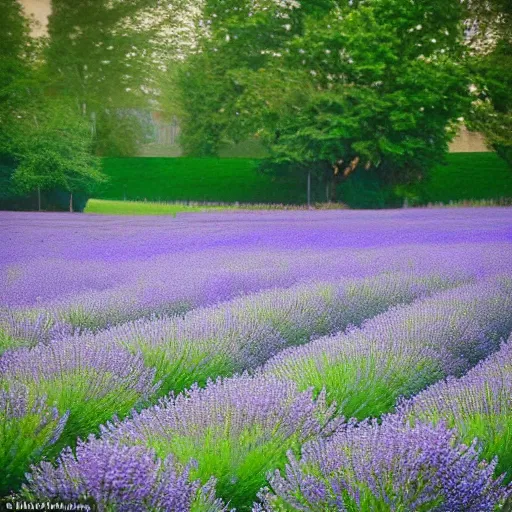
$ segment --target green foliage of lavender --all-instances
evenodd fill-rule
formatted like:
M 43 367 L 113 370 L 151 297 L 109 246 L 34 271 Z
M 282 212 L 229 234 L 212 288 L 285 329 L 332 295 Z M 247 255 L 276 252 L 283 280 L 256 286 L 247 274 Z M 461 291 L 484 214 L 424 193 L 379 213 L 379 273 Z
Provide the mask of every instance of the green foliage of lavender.
M 41 455 L 44 449 L 52 445 L 59 437 L 65 425 L 68 416 L 67 412 L 60 416 L 56 408 L 48 407 L 48 402 L 40 397 L 26 386 L 12 381 L 6 388 L 0 390 L 0 466 L 2 470 L 0 474 L 0 495 L 6 495 L 18 486 L 31 462 L 35 462 Z
M 134 356 L 114 345 L 96 345 L 83 338 L 78 340 L 55 341 L 48 345 L 40 345 L 31 349 L 19 349 L 5 353 L 0 360 L 0 390 L 8 390 L 13 386 L 24 386 L 30 395 L 38 400 L 44 399 L 62 415 L 66 414 L 68 418 L 59 438 L 53 446 L 46 449 L 44 454 L 55 455 L 66 445 L 74 446 L 78 437 L 86 437 L 89 433 L 97 431 L 100 424 L 106 422 L 116 414 L 122 417 L 129 413 L 131 409 L 151 396 L 154 391 L 154 370 L 145 367 L 141 358 Z M 26 415 L 21 412 L 11 423 L 23 425 L 26 420 Z M 23 472 L 23 465 L 20 461 L 19 468 Z M 37 449 L 44 449 L 43 442 Z M 15 450 L 12 456 L 17 457 Z
M 178 512 L 220 512 L 226 510 L 222 502 L 215 498 L 215 480 L 211 479 L 203 487 L 198 480 L 189 479 L 193 464 L 179 466 L 171 455 L 164 460 L 156 457 L 153 450 L 140 446 L 122 446 L 98 440 L 91 436 L 88 443 L 80 441 L 74 454 L 70 449 L 65 449 L 59 458 L 59 465 L 56 469 L 49 462 L 44 462 L 32 472 L 28 479 L 28 484 L 23 487 L 20 497 L 32 501 L 53 499 L 87 503 L 93 506 L 97 506 L 100 511 L 118 511 L 125 510 L 157 512 L 163 510 Z
M 264 372 L 296 381 L 302 390 L 312 386 L 318 391 L 325 387 L 329 399 L 336 401 L 343 415 L 363 419 L 369 416 L 378 416 L 390 410 L 400 396 L 409 396 L 420 391 L 429 384 L 449 375 L 459 375 L 499 348 L 500 341 L 508 336 L 512 328 L 511 280 L 504 278 L 446 291 L 413 304 L 381 314 L 365 323 L 361 328 L 348 333 L 316 340 L 302 347 L 285 350 L 267 363 Z
M 191 477 L 198 478 L 205 484 L 213 475 L 217 481 L 217 495 L 242 511 L 249 508 L 259 489 L 265 483 L 267 471 L 282 466 L 286 460 L 287 450 L 298 450 L 304 442 L 322 433 L 327 434 L 335 428 L 337 421 L 332 419 L 334 408 L 327 405 L 322 395 L 314 400 L 310 391 L 299 392 L 293 382 L 280 380 L 273 377 L 258 377 L 240 376 L 235 378 L 211 382 L 203 389 L 194 387 L 178 397 L 162 400 L 157 406 L 142 411 L 133 418 L 124 422 L 109 425 L 102 431 L 102 438 L 111 442 L 132 445 L 142 444 L 155 450 L 162 459 L 171 453 L 184 465 L 191 459 L 197 460 L 197 468 L 191 470 Z
M 196 382 L 203 386 L 207 379 L 255 368 L 286 347 L 304 344 L 312 338 L 342 330 L 348 326 L 358 324 L 394 305 L 410 302 L 414 299 L 457 284 L 460 279 L 435 276 L 416 277 L 398 274 L 390 274 L 365 279 L 342 281 L 338 283 L 316 283 L 254 294 L 217 306 L 192 311 L 182 318 L 145 321 L 126 324 L 97 335 L 96 344 L 114 340 L 134 353 L 141 353 L 147 366 L 156 368 L 156 381 L 161 382 L 160 393 L 179 392 Z
M 470 512 L 498 510 L 512 491 L 502 486 L 502 477 L 495 478 L 493 474 L 497 463 L 485 464 L 480 461 L 480 452 L 474 443 L 469 446 L 457 443 L 454 432 L 440 424 L 436 426 L 419 423 L 413 427 L 403 422 L 401 418 L 390 416 L 381 424 L 377 422 L 349 423 L 329 439 L 312 442 L 305 446 L 299 461 L 291 453 L 284 473 L 277 471 L 269 477 L 272 490 L 266 489 L 259 494 L 263 504 L 254 505 L 254 512 L 320 511 L 337 510 L 349 512 L 364 511 L 390 512 L 394 511 L 441 512 L 465 511 Z
M 476 438 L 484 458 L 491 462 L 496 456 L 498 461 L 496 470 L 497 474 L 506 473 L 506 481 L 512 481 L 512 336 L 500 350 L 459 379 L 449 379 L 432 386 L 418 395 L 408 403 L 402 404 L 402 412 L 412 421 L 431 421 L 435 423 L 444 422 L 456 430 L 460 439 L 465 443 L 469 443 Z
M 0 362 L 3 375 L 0 384 L 6 387 L 9 382 L 21 382 L 39 396 L 43 396 L 63 414 L 67 411 L 69 417 L 59 440 L 43 453 L 53 457 L 66 445 L 74 446 L 77 438 L 86 436 L 115 415 L 123 417 L 133 408 L 170 391 L 179 392 L 197 383 L 202 386 L 211 378 L 254 368 L 285 347 L 307 342 L 311 337 L 338 331 L 351 324 L 358 323 L 393 305 L 406 302 L 458 283 L 460 278 L 442 278 L 435 275 L 417 278 L 408 275 L 390 274 L 364 279 L 296 286 L 285 290 L 274 290 L 234 300 L 225 304 L 192 312 L 182 318 L 143 321 L 119 326 L 98 334 L 69 337 L 46 344 L 39 343 L 34 349 L 23 348 L 5 353 Z
M 11 348 L 15 348 L 23 345 L 24 341 L 16 340 L 3 329 L 0 328 L 0 354 L 7 350 Z
M 498 347 L 500 338 L 512 329 L 509 314 L 502 315 L 511 308 L 510 282 L 506 279 L 494 279 L 445 291 L 411 305 L 397 308 L 376 317 L 361 328 L 345 335 L 349 339 L 329 338 L 331 351 L 352 349 L 348 353 L 358 357 L 339 363 L 343 378 L 331 381 L 326 373 L 317 381 L 300 366 L 288 373 L 276 371 L 281 361 L 299 361 L 294 352 L 310 351 L 328 355 L 322 339 L 300 348 L 286 351 L 268 365 L 266 374 L 250 377 L 243 376 L 207 384 L 206 388 L 193 387 L 182 395 L 165 399 L 153 408 L 143 410 L 124 422 L 114 421 L 102 429 L 102 439 L 128 446 L 143 445 L 153 450 L 162 460 L 172 454 L 181 465 L 196 460 L 198 466 L 191 471 L 191 478 L 199 478 L 204 485 L 213 475 L 217 480 L 217 495 L 242 510 L 248 508 L 260 487 L 264 487 L 268 470 L 284 469 L 288 450 L 298 455 L 305 441 L 329 434 L 337 428 L 337 421 L 329 421 L 336 409 L 357 416 L 379 415 L 391 409 L 398 396 L 414 392 L 447 374 L 464 372 Z M 479 465 L 479 452 L 472 449 L 461 459 L 464 449 L 452 447 L 453 433 L 436 431 L 431 436 L 440 438 L 438 460 L 443 460 L 447 450 L 461 479 L 472 478 L 476 486 L 470 506 L 484 498 L 495 504 L 503 498 L 497 481 L 492 480 L 494 465 L 487 470 Z M 450 496 L 450 482 L 440 473 L 441 487 L 415 489 L 417 500 L 426 500 L 425 510 L 431 510 L 448 499 L 463 505 L 462 490 Z M 323 382 L 327 389 L 314 400 L 307 382 Z M 376 506 L 382 498 L 370 492 L 361 506 Z M 405 484 L 391 480 L 385 486 L 398 486 L 396 493 L 406 493 Z M 400 434 L 397 442 L 405 454 L 408 436 Z M 327 405 L 326 399 L 341 398 L 339 404 Z M 374 355 L 373 366 L 364 359 L 365 354 Z M 361 491 L 366 484 L 356 479 L 354 485 Z M 429 476 L 427 463 L 419 468 Z M 407 471 L 417 472 L 413 465 L 406 465 Z M 336 388 L 345 377 L 345 388 Z M 373 340 L 373 345 L 365 347 L 365 340 Z M 352 364 L 355 370 L 342 372 Z M 424 372 L 419 376 L 418 369 L 422 364 Z M 432 490 L 434 498 L 427 498 Z M 378 331 L 380 337 L 371 336 Z M 465 470 L 470 476 L 462 476 Z

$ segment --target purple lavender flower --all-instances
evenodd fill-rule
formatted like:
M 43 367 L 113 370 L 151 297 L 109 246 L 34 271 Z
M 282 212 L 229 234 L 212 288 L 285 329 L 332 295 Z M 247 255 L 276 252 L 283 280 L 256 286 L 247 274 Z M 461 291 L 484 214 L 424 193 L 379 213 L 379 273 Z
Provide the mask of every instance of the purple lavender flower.
M 53 317 L 50 313 L 44 311 L 40 312 L 34 310 L 26 315 L 18 311 L 10 309 L 4 312 L 0 312 L 0 354 L 10 348 L 29 346 L 34 346 L 39 342 L 43 342 L 47 343 L 51 340 L 68 336 L 72 333 L 72 329 L 69 324 L 60 322 Z
M 43 342 L 49 346 L 7 352 L 0 359 L 0 389 L 26 384 L 30 397 L 43 397 L 63 415 L 70 409 L 69 419 L 57 447 L 92 432 L 115 413 L 122 415 L 155 393 L 154 383 L 163 379 L 162 390 L 180 389 L 198 381 L 202 386 L 209 377 L 255 367 L 282 349 L 360 322 L 394 305 L 411 301 L 460 282 L 512 274 L 510 229 L 511 209 L 429 211 L 246 213 L 185 216 L 177 219 L 157 219 L 0 213 L 0 261 L 0 350 Z M 326 385 L 329 399 L 337 398 L 343 411 L 363 417 L 390 409 L 399 395 L 411 395 L 437 379 L 450 374 L 460 375 L 497 348 L 501 337 L 508 336 L 511 329 L 511 284 L 486 281 L 385 313 L 346 334 L 314 342 L 299 350 L 286 351 L 267 366 L 267 372 L 287 376 L 298 383 L 282 383 L 272 375 L 231 379 L 169 399 L 123 423 L 115 422 L 104 429 L 106 441 L 117 450 L 137 446 L 155 450 L 143 464 L 161 475 L 167 470 L 164 462 L 171 453 L 176 457 L 168 463 L 179 476 L 187 466 L 192 479 L 206 484 L 214 474 L 219 477 L 218 494 L 246 507 L 270 468 L 284 468 L 284 451 L 298 449 L 303 442 L 324 432 L 331 411 L 321 390 Z M 315 487 L 314 475 L 308 475 L 303 488 L 313 496 L 328 493 L 328 487 Z M 149 505 L 155 508 L 178 508 L 171 493 L 167 504 Z M 36 442 L 45 447 L 62 428 L 57 425 L 49 437 Z M 318 403 L 302 390 L 311 386 L 320 394 Z M 202 493 L 206 504 L 214 500 L 211 485 Z M 164 318 L 204 306 L 182 318 Z M 107 490 L 115 497 L 128 490 L 124 487 Z M 86 468 L 92 453 L 80 458 Z M 191 458 L 198 459 L 197 469 L 188 465 Z M 93 335 L 83 330 L 101 331 Z
M 298 392 L 294 383 L 270 377 L 252 378 L 248 376 L 241 376 L 209 383 L 204 389 L 195 387 L 175 398 L 162 399 L 158 405 L 135 414 L 133 419 L 106 425 L 102 430 L 102 438 L 108 442 L 130 446 L 139 445 L 153 447 L 162 459 L 172 453 L 182 465 L 194 458 L 198 464 L 191 472 L 192 478 L 200 478 L 204 484 L 213 476 L 217 479 L 217 494 L 231 505 L 239 507 L 249 506 L 260 487 L 264 484 L 267 471 L 282 465 L 285 459 L 287 450 L 297 448 L 305 441 L 320 434 L 330 433 L 337 426 L 337 420 L 331 420 L 333 408 L 326 405 L 323 395 L 314 401 L 309 391 Z
M 485 360 L 460 379 L 451 378 L 430 387 L 410 401 L 401 404 L 400 411 L 405 417 L 414 420 L 439 422 L 444 421 L 456 429 L 463 442 L 470 442 L 476 436 L 483 455 L 488 461 L 498 456 L 497 473 L 507 472 L 507 481 L 512 480 L 512 400 L 512 338 L 496 353 Z
M 411 301 L 420 296 L 455 285 L 469 279 L 464 273 L 453 272 L 449 275 L 431 274 L 416 276 L 410 272 L 384 274 L 360 279 L 350 279 L 302 284 L 286 289 L 275 289 L 235 299 L 230 302 L 205 309 L 206 321 L 226 315 L 245 321 L 264 322 L 270 327 L 276 327 L 288 340 L 287 344 L 297 344 L 308 340 L 311 335 L 320 335 L 341 330 L 349 324 L 357 324 L 395 304 Z M 113 309 L 101 299 L 93 303 L 51 305 L 49 310 L 37 308 L 21 309 L 11 309 L 1 316 L 5 331 L 21 345 L 34 345 L 38 340 L 44 342 L 86 329 L 97 330 L 109 325 L 118 325 L 132 318 L 159 317 L 169 315 L 173 316 L 192 307 L 194 301 L 180 302 L 178 298 L 168 301 L 162 310 L 156 301 L 150 301 L 145 307 L 128 290 L 119 290 L 116 296 L 112 295 Z M 253 349 L 251 353 L 261 353 L 260 349 Z M 203 310 L 198 310 L 199 315 L 204 316 Z M 191 318 L 198 318 L 194 311 Z M 249 348 L 246 357 L 251 355 Z M 256 340 L 254 345 L 260 347 Z
M 47 406 L 45 398 L 34 396 L 27 386 L 14 382 L 0 389 L 0 466 L 2 470 L 0 474 L 0 495 L 5 495 L 9 492 L 13 491 L 23 476 L 25 469 L 41 455 L 43 449 L 55 443 L 61 434 L 67 420 L 68 414 L 59 415 L 58 411 Z
M 170 455 L 164 460 L 156 457 L 154 450 L 141 446 L 126 446 L 105 442 L 91 436 L 87 442 L 80 441 L 77 446 L 75 455 L 69 448 L 63 451 L 56 467 L 48 462 L 43 462 L 38 466 L 33 467 L 21 492 L 23 498 L 38 501 L 54 499 L 67 502 L 91 503 L 97 506 L 100 512 L 113 509 L 122 512 L 139 512 L 143 510 L 155 510 L 173 512 L 188 512 L 192 510 L 208 512 L 220 512 L 226 510 L 221 501 L 215 498 L 215 483 L 213 479 L 202 487 L 198 480 L 193 481 L 189 479 L 191 465 L 179 466 Z
M 512 328 L 512 301 L 511 284 L 508 279 L 493 279 L 476 284 L 464 286 L 443 292 L 408 306 L 395 308 L 368 321 L 361 328 L 345 334 L 319 339 L 301 347 L 284 350 L 266 364 L 263 372 L 294 380 L 302 390 L 312 385 L 318 390 L 326 388 L 328 397 L 336 401 L 344 414 L 362 419 L 368 416 L 381 414 L 391 409 L 399 396 L 415 393 L 444 376 L 461 374 L 486 356 L 499 348 L 500 340 L 508 336 Z
M 114 327 L 96 335 L 95 342 L 99 344 L 115 342 L 127 347 L 132 351 L 142 353 L 147 365 L 157 369 L 157 378 L 163 382 L 161 392 L 180 391 L 196 382 L 203 384 L 208 378 L 253 368 L 265 361 L 287 346 L 301 344 L 316 336 L 341 330 L 400 302 L 407 302 L 454 284 L 453 280 L 434 276 L 418 277 L 400 274 L 392 274 L 357 280 L 345 280 L 341 282 L 299 285 L 283 290 L 272 290 L 233 300 L 229 302 L 193 311 L 183 317 L 142 320 Z
M 25 348 L 6 352 L 0 358 L 0 385 L 22 384 L 26 386 L 34 396 L 45 396 L 49 404 L 54 407 L 63 415 L 68 410 L 70 415 L 59 444 L 60 447 L 64 442 L 73 443 L 76 437 L 86 435 L 96 429 L 100 423 L 107 421 L 115 414 L 125 415 L 137 404 L 150 397 L 155 391 L 154 370 L 144 366 L 144 362 L 140 355 L 134 355 L 114 344 L 96 344 L 93 339 L 83 336 L 54 342 L 47 345 L 40 344 L 31 349 Z
M 251 293 L 274 287 L 286 287 L 301 282 L 337 280 L 341 278 L 370 276 L 385 272 L 411 272 L 418 276 L 438 273 L 448 277 L 455 273 L 476 277 L 512 272 L 510 260 L 510 239 L 507 233 L 510 214 L 508 209 L 479 209 L 405 212 L 290 212 L 191 215 L 178 219 L 128 219 L 82 216 L 71 219 L 59 214 L 45 216 L 7 212 L 1 214 L 0 233 L 6 241 L 0 252 L 0 303 L 13 308 L 12 315 L 22 326 L 10 326 L 30 339 L 47 340 L 53 336 L 36 320 L 39 316 L 52 319 L 51 325 L 64 326 L 73 330 L 98 329 L 146 316 L 171 314 L 233 298 L 242 293 Z
M 254 506 L 254 511 L 266 511 L 297 510 L 314 512 L 320 510 L 418 510 L 442 512 L 476 512 L 493 510 L 505 501 L 512 489 L 501 486 L 502 478 L 494 478 L 495 460 L 489 464 L 479 461 L 479 452 L 475 445 L 465 446 L 456 442 L 454 433 L 443 426 L 419 423 L 412 427 L 397 416 L 389 416 L 380 425 L 375 421 L 358 424 L 351 422 L 327 440 L 312 441 L 305 446 L 300 461 L 289 453 L 289 462 L 284 472 L 277 471 L 269 476 L 271 488 L 260 492 L 262 504 Z

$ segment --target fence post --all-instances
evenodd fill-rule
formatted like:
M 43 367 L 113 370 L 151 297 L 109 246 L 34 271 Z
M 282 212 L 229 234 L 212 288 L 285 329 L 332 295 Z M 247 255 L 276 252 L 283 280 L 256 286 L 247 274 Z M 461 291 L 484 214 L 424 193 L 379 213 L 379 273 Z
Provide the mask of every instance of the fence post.
M 307 181 L 307 202 L 308 210 L 311 206 L 311 172 L 312 171 L 308 170 Z

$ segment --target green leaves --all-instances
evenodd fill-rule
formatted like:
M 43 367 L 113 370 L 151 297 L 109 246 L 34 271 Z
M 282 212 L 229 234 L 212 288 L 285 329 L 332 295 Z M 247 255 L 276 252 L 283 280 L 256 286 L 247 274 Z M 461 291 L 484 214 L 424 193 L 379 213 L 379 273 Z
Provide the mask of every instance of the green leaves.
M 238 11 L 219 0 L 209 0 L 209 16 L 218 13 L 221 3 L 227 10 L 212 19 L 212 32 L 205 42 L 205 52 L 191 57 L 183 66 L 180 85 L 184 115 L 184 139 L 188 151 L 193 154 L 215 154 L 222 140 L 241 140 L 257 134 L 271 151 L 271 160 L 280 168 L 287 164 L 301 173 L 313 168 L 324 173 L 323 179 L 335 190 L 337 183 L 359 168 L 372 168 L 384 180 L 401 182 L 417 176 L 439 161 L 446 150 L 451 134 L 446 128 L 466 109 L 468 78 L 459 62 L 461 54 L 463 8 L 456 0 L 431 2 L 427 5 L 401 0 L 375 0 L 363 3 L 317 3 L 309 8 L 289 9 L 284 33 L 266 11 L 252 13 L 248 3 Z
M 99 160 L 92 155 L 92 138 L 90 126 L 84 119 L 77 115 L 73 108 L 66 104 L 55 100 L 42 99 L 40 103 L 33 104 L 19 120 L 12 134 L 13 152 L 18 163 L 13 175 L 13 182 L 28 193 L 38 187 L 45 189 L 57 187 L 72 192 L 88 190 L 91 185 L 105 179 L 99 170 Z
M 469 111 L 468 125 L 472 129 L 482 132 L 485 136 L 489 145 L 512 167 L 512 44 L 503 38 L 491 53 L 483 55 L 476 55 L 470 62 L 470 68 L 472 72 L 474 82 L 473 89 L 473 102 Z

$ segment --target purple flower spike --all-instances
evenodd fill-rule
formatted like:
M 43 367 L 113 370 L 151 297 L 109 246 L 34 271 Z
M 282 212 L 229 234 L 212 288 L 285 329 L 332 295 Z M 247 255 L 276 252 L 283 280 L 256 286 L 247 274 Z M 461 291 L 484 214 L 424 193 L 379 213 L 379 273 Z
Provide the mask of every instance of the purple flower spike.
M 262 504 L 255 506 L 254 511 L 267 511 L 296 510 L 314 512 L 321 510 L 420 510 L 440 512 L 480 512 L 493 510 L 505 501 L 511 490 L 501 486 L 502 477 L 496 479 L 493 475 L 496 465 L 495 460 L 489 464 L 480 462 L 478 450 L 474 444 L 468 446 L 456 443 L 454 432 L 445 428 L 443 424 L 434 425 L 418 423 L 413 428 L 398 416 L 388 416 L 380 426 L 377 422 L 349 423 L 328 440 L 313 441 L 304 447 L 302 458 L 298 461 L 291 453 L 285 472 L 276 471 L 270 478 L 271 490 L 267 489 L 260 493 Z
M 287 450 L 297 448 L 305 441 L 335 429 L 339 420 L 331 420 L 335 408 L 326 406 L 323 394 L 314 401 L 310 391 L 298 392 L 294 383 L 270 377 L 253 378 L 245 375 L 210 383 L 203 389 L 196 387 L 176 397 L 162 399 L 158 405 L 140 412 L 131 419 L 106 425 L 102 430 L 102 439 L 113 444 L 154 447 L 162 460 L 172 453 L 181 464 L 187 464 L 190 459 L 197 460 L 197 467 L 190 472 L 205 484 L 213 475 L 217 480 L 217 494 L 232 506 L 249 506 L 260 488 L 264 484 L 266 472 L 285 463 Z
M 431 421 L 435 422 L 442 421 L 455 428 L 460 438 L 468 444 L 476 436 L 483 455 L 488 461 L 498 456 L 498 473 L 507 472 L 507 482 L 512 479 L 512 335 L 498 352 L 483 361 L 460 379 L 452 378 L 433 385 L 409 401 L 402 403 L 399 409 L 400 413 L 410 420 Z
M 48 404 L 56 408 L 62 416 L 69 411 L 69 418 L 57 448 L 74 443 L 78 436 L 85 436 L 97 430 L 100 424 L 111 419 L 115 413 L 123 417 L 136 405 L 151 397 L 155 393 L 154 370 L 145 366 L 141 356 L 133 354 L 112 343 L 99 344 L 84 336 L 64 340 L 54 341 L 47 345 L 40 344 L 31 349 L 26 348 L 9 351 L 0 356 L 0 386 L 5 385 L 18 384 L 26 386 L 33 396 L 46 398 Z
M 55 409 L 47 406 L 45 397 L 34 395 L 27 386 L 14 382 L 0 390 L 0 466 L 2 470 L 0 474 L 0 495 L 5 495 L 9 492 L 14 490 L 31 462 L 36 460 L 44 449 L 56 442 L 62 433 L 68 418 L 68 413 L 61 414 Z
M 114 509 L 120 512 L 138 512 L 148 510 L 156 510 L 170 512 L 188 512 L 193 509 L 214 512 L 226 510 L 222 503 L 215 498 L 213 479 L 202 487 L 199 481 L 191 481 L 189 477 L 190 466 L 179 467 L 171 456 L 163 460 L 157 458 L 154 451 L 143 446 L 126 446 L 110 443 L 91 437 L 87 442 L 79 441 L 75 456 L 70 448 L 65 450 L 59 458 L 57 467 L 48 462 L 42 462 L 39 466 L 33 467 L 22 490 L 22 496 L 32 500 L 57 500 L 95 504 L 100 512 Z
M 506 278 L 496 278 L 442 292 L 407 306 L 397 307 L 369 320 L 359 329 L 329 337 L 321 338 L 303 346 L 284 350 L 265 365 L 264 372 L 293 380 L 303 389 L 313 385 L 318 390 L 325 387 L 329 397 L 337 402 L 343 414 L 361 419 L 389 411 L 400 396 L 409 396 L 420 391 L 427 385 L 449 375 L 460 375 L 499 348 L 500 342 L 508 336 L 512 329 L 512 282 Z

